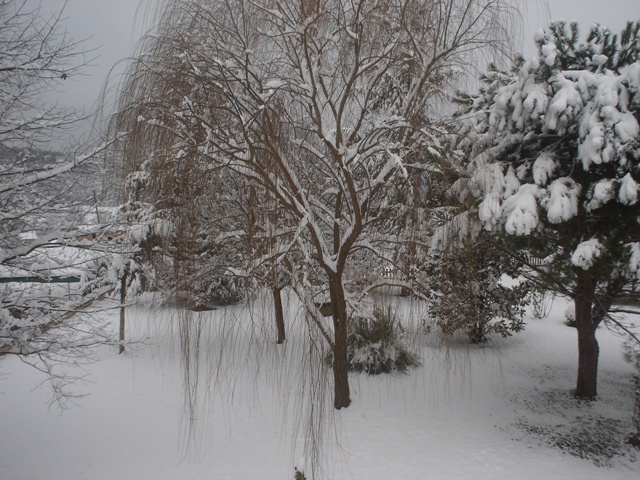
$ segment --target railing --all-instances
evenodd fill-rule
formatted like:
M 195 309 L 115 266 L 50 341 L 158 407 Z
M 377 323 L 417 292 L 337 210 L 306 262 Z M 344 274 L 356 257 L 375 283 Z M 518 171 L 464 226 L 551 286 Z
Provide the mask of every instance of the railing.
M 21 277 L 0 277 L 0 284 L 5 283 L 80 283 L 80 277 L 74 276 L 54 276 L 48 277 L 26 276 Z

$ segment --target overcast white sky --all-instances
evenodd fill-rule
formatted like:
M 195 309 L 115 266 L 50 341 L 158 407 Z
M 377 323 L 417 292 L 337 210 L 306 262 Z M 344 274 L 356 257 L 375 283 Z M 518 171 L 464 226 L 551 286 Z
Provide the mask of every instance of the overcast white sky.
M 109 70 L 120 60 L 130 55 L 136 40 L 144 28 L 144 9 L 157 4 L 159 0 L 67 0 L 63 24 L 69 36 L 76 40 L 87 39 L 85 45 L 87 49 L 97 48 L 98 58 L 93 62 L 94 66 L 87 68 L 85 76 L 68 79 L 58 97 L 61 104 L 91 110 L 95 104 Z M 549 0 L 551 19 L 577 20 L 584 33 L 594 21 L 609 27 L 615 31 L 621 30 L 627 21 L 640 19 L 640 0 Z M 520 0 L 525 20 L 525 32 L 524 51 L 530 49 L 529 54 L 533 51 L 532 35 L 537 29 L 546 25 L 548 20 L 539 0 Z M 59 10 L 66 0 L 28 0 L 30 4 L 37 5 L 41 3 L 44 12 Z
M 92 60 L 82 76 L 70 77 L 64 82 L 60 91 L 55 93 L 56 99 L 61 105 L 82 109 L 87 112 L 92 111 L 97 106 L 102 88 L 111 69 L 115 67 L 115 72 L 123 72 L 124 63 L 117 64 L 131 54 L 136 41 L 147 26 L 144 25 L 145 9 L 156 4 L 158 0 L 27 0 L 28 8 L 36 8 L 40 4 L 42 16 L 50 17 L 53 12 L 58 12 L 64 7 L 60 28 L 66 30 L 67 37 L 76 41 L 82 41 L 83 50 L 90 50 L 86 57 Z

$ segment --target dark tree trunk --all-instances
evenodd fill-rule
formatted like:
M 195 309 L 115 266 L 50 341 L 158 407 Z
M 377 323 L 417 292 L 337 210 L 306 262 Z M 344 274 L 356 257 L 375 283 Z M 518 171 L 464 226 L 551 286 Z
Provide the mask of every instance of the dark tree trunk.
M 280 344 L 284 343 L 285 339 L 285 327 L 283 309 L 281 291 L 281 289 L 277 287 L 273 287 L 272 292 L 274 301 L 275 321 L 277 329 L 277 343 Z
M 331 301 L 333 309 L 334 335 L 333 363 L 334 385 L 334 406 L 336 409 L 347 408 L 351 402 L 348 375 L 347 334 L 347 320 L 346 303 L 343 284 L 340 275 L 330 277 L 329 282 Z
M 593 320 L 592 314 L 596 283 L 592 276 L 587 272 L 578 272 L 576 295 L 574 302 L 575 306 L 575 318 L 578 337 L 578 372 L 577 383 L 574 395 L 578 398 L 589 400 L 594 400 L 597 395 L 597 379 L 599 348 L 596 336 L 596 325 Z
M 120 294 L 121 300 L 120 314 L 119 335 L 119 355 L 125 351 L 125 307 L 127 284 L 128 270 L 129 269 L 125 268 L 121 280 L 121 290 Z

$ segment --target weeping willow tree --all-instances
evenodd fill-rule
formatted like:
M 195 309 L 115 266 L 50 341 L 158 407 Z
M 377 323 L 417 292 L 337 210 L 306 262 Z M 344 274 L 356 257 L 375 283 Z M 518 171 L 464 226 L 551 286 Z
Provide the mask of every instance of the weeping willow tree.
M 127 132 L 119 146 L 126 183 L 126 212 L 140 246 L 143 263 L 147 265 L 146 286 L 151 289 L 160 287 L 186 296 L 191 305 L 198 305 L 212 282 L 220 286 L 229 267 L 242 267 L 244 249 L 250 248 L 245 237 L 241 236 L 251 218 L 254 192 L 243 178 L 231 170 L 219 168 L 200 147 L 206 140 L 206 131 L 189 112 L 189 100 L 199 103 L 217 102 L 215 96 L 200 87 L 187 76 L 182 75 L 183 61 L 181 54 L 188 48 L 174 33 L 174 25 L 159 22 L 158 31 L 161 38 L 176 38 L 170 42 L 145 39 L 140 46 L 141 52 L 121 87 L 120 99 L 135 98 L 136 102 L 121 103 L 121 108 L 112 126 L 116 132 Z M 237 299 L 231 292 L 228 298 L 219 293 L 218 300 L 223 304 Z
M 268 250 L 241 250 L 254 264 L 286 266 L 295 257 L 298 274 L 293 284 L 307 300 L 311 321 L 325 340 L 333 356 L 334 405 L 338 410 L 351 404 L 347 370 L 347 327 L 350 317 L 350 296 L 345 286 L 345 273 L 360 251 L 371 257 L 386 256 L 381 242 L 371 243 L 391 187 L 407 181 L 408 169 L 418 168 L 428 150 L 431 157 L 443 155 L 436 150 L 438 131 L 432 107 L 456 79 L 486 51 L 506 50 L 512 6 L 500 0 L 432 0 L 330 1 L 270 0 L 266 1 L 174 0 L 163 3 L 154 32 L 146 38 L 123 83 L 115 129 L 129 133 L 123 147 L 126 171 L 147 181 L 140 209 L 153 225 L 163 224 L 174 236 L 173 268 L 176 281 L 188 283 L 190 272 L 183 268 L 181 252 L 190 251 L 190 244 L 206 227 L 197 221 L 202 196 L 226 195 L 232 179 L 254 196 L 262 194 L 270 199 L 288 221 L 276 224 Z M 322 272 L 332 306 L 332 328 L 323 326 L 308 294 L 313 288 L 310 272 Z M 241 231 L 245 239 L 265 226 L 252 223 L 268 220 L 269 215 L 241 217 L 240 210 L 231 210 L 219 202 L 231 225 L 219 231 Z
M 187 289 L 208 255 L 222 245 L 234 245 L 235 250 L 216 256 L 216 266 L 245 276 L 256 275 L 273 289 L 275 303 L 282 287 L 289 284 L 303 300 L 309 348 L 301 349 L 305 365 L 314 362 L 310 401 L 324 399 L 326 350 L 332 353 L 333 406 L 338 410 L 351 404 L 348 374 L 347 334 L 355 303 L 353 292 L 347 288 L 349 271 L 387 259 L 406 234 L 395 223 L 406 218 L 412 203 L 407 201 L 404 215 L 389 214 L 399 197 L 416 198 L 414 172 L 429 176 L 434 160 L 447 163 L 445 150 L 438 148 L 441 131 L 438 119 L 445 94 L 489 52 L 500 54 L 507 50 L 514 10 L 510 2 L 499 0 L 204 0 L 168 0 L 161 4 L 153 31 L 143 39 L 123 81 L 113 128 L 128 135 L 120 145 L 130 192 L 129 208 L 139 223 L 144 250 L 174 278 L 176 285 Z M 323 322 L 312 293 L 324 285 L 330 301 L 330 326 Z M 317 425 L 323 406 L 310 404 L 311 425 Z M 314 449 L 319 438 L 311 432 L 309 445 Z

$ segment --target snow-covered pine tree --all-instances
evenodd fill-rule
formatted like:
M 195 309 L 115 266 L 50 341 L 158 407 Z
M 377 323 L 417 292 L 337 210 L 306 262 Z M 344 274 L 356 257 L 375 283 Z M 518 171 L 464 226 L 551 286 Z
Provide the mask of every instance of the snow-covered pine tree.
M 547 289 L 569 296 L 575 303 L 579 351 L 578 377 L 575 396 L 593 400 L 597 394 L 598 346 L 595 329 L 613 311 L 612 306 L 625 294 L 638 294 L 640 274 L 640 204 L 638 197 L 640 174 L 640 22 L 629 23 L 619 36 L 598 25 L 592 27 L 585 42 L 580 43 L 577 25 L 558 22 L 536 35 L 537 55 L 527 61 L 518 59 L 510 72 L 503 72 L 493 68 L 482 79 L 485 85 L 479 94 L 464 98 L 469 108 L 465 133 L 476 145 L 466 144 L 474 156 L 475 173 L 471 183 L 475 194 L 482 199 L 478 207 L 479 218 L 488 230 L 507 233 L 521 260 L 529 263 L 535 274 L 531 276 Z M 531 256 L 545 258 L 542 266 L 532 265 Z

